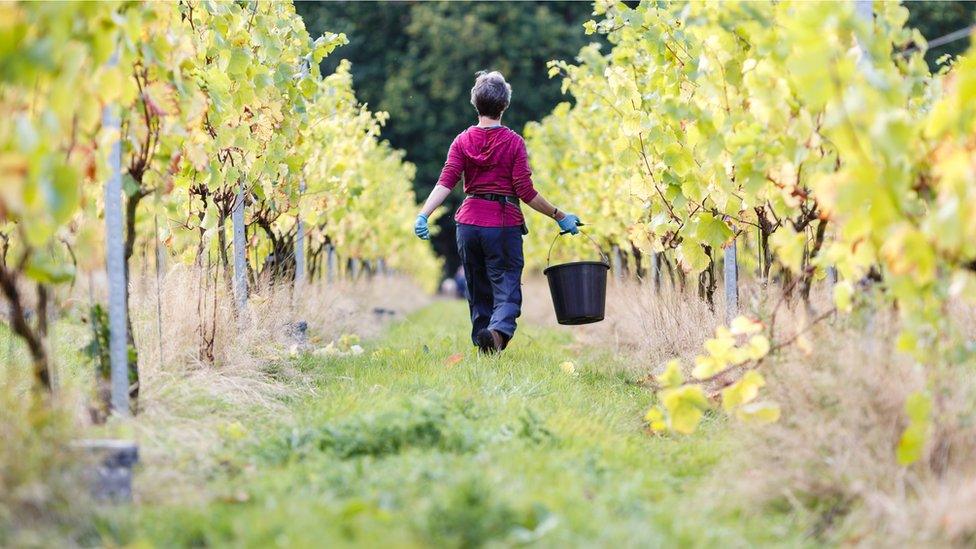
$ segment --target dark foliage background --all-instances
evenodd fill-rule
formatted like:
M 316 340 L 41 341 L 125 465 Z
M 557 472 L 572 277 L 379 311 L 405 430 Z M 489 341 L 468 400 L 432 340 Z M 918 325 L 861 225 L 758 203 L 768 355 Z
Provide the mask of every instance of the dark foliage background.
M 568 100 L 560 94 L 560 81 L 547 78 L 545 63 L 552 59 L 573 59 L 583 45 L 603 38 L 583 35 L 582 23 L 591 17 L 592 3 L 560 1 L 546 2 L 355 2 L 298 2 L 297 7 L 312 36 L 325 31 L 344 32 L 351 42 L 323 61 L 323 71 L 331 72 L 341 59 L 350 59 L 358 98 L 376 110 L 386 110 L 392 115 L 384 134 L 395 147 L 406 151 L 407 159 L 417 165 L 415 189 L 421 201 L 435 183 L 450 143 L 459 132 L 475 121 L 475 113 L 467 99 L 475 71 L 494 68 L 503 72 L 514 88 L 513 101 L 503 123 L 520 132 L 526 122 L 544 117 L 559 101 Z M 910 13 L 909 23 L 930 40 L 974 23 L 975 2 L 945 1 L 907 2 Z M 458 264 L 452 215 L 441 217 L 441 233 L 432 241 L 436 251 L 446 259 L 446 273 L 453 273 Z M 944 53 L 959 54 L 970 42 L 964 39 L 934 49 L 926 55 L 931 65 Z M 459 188 L 446 205 L 453 212 L 462 196 Z M 543 230 L 543 219 L 529 217 L 532 230 Z M 404 230 L 409 230 L 413 220 L 404 220 Z
M 341 58 L 352 61 L 356 95 L 374 109 L 388 111 L 392 116 L 383 134 L 417 166 L 416 193 L 421 201 L 435 184 L 452 139 L 467 126 L 476 123 L 476 113 L 468 101 L 476 70 L 501 70 L 513 87 L 513 100 L 503 122 L 520 133 L 526 122 L 544 117 L 561 99 L 560 81 L 547 78 L 545 63 L 552 59 L 573 59 L 582 45 L 602 39 L 584 35 L 581 24 L 591 17 L 592 5 L 586 2 L 304 2 L 296 5 L 313 36 L 326 30 L 345 33 L 351 42 L 323 61 L 323 71 L 331 71 Z M 441 217 L 441 233 L 432 241 L 436 251 L 447 259 L 446 272 L 454 273 L 458 265 L 452 215 Z M 446 205 L 452 212 L 462 199 L 460 184 Z M 542 219 L 529 220 L 537 231 Z M 412 225 L 412 220 L 404 220 L 405 231 Z
M 976 2 L 970 1 L 943 1 L 915 1 L 906 3 L 910 13 L 908 25 L 917 28 L 927 40 L 932 40 L 972 24 L 976 21 Z M 932 48 L 926 54 L 926 58 L 930 66 L 935 67 L 935 61 L 940 57 L 946 54 L 954 56 L 962 53 L 969 47 L 970 41 L 966 39 L 956 41 Z

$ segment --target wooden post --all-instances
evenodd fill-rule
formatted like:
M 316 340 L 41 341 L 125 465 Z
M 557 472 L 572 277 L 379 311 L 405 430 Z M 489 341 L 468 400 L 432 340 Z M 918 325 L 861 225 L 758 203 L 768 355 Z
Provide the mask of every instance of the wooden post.
M 737 250 L 734 238 L 724 249 L 724 259 L 723 263 L 726 306 L 726 323 L 729 324 L 738 314 L 738 287 Z
M 232 212 L 234 259 L 234 293 L 236 308 L 239 318 L 243 319 L 243 315 L 246 307 L 248 290 L 247 275 L 246 246 L 244 212 L 246 196 L 244 190 L 244 183 L 243 178 L 239 183 Z
M 106 266 L 109 290 L 108 308 L 109 326 L 109 349 L 111 388 L 111 410 L 121 416 L 129 416 L 128 344 L 127 337 L 127 314 L 125 298 L 127 280 L 125 264 L 123 238 L 124 215 L 122 207 L 121 142 L 115 138 L 108 151 L 109 177 L 104 190 L 104 198 L 106 237 Z M 103 108 L 102 119 L 104 128 L 108 131 L 120 132 L 120 120 L 114 104 L 108 104 Z M 118 65 L 118 55 L 116 52 L 109 61 L 110 66 Z

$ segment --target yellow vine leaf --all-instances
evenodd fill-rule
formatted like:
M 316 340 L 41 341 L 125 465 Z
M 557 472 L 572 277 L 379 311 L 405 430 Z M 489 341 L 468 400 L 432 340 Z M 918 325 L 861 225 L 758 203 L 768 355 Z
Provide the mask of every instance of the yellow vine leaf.
M 709 259 L 701 245 L 697 242 L 691 239 L 685 239 L 679 246 L 677 250 L 677 258 L 683 270 L 688 273 L 694 274 L 703 271 L 708 265 Z
M 732 231 L 724 221 L 710 214 L 702 214 L 698 219 L 696 234 L 697 241 L 710 245 L 714 248 L 718 248 L 724 245 L 733 235 Z
M 834 286 L 833 291 L 833 298 L 837 309 L 843 312 L 850 312 L 853 307 L 853 301 L 854 289 L 852 283 L 846 280 L 842 280 L 837 282 Z
M 738 407 L 735 412 L 736 418 L 745 423 L 765 424 L 777 422 L 782 414 L 778 404 L 769 402 L 754 402 Z
M 746 347 L 748 358 L 752 360 L 758 360 L 766 356 L 770 349 L 770 343 L 767 337 L 760 334 L 751 336 Z
M 731 412 L 740 406 L 752 402 L 758 395 L 759 389 L 765 385 L 765 381 L 761 374 L 752 369 L 744 374 L 740 380 L 721 391 L 723 409 L 727 412 Z
M 891 272 L 897 275 L 911 275 L 919 285 L 929 284 L 935 278 L 937 260 L 935 251 L 922 232 L 907 226 L 902 226 L 886 239 L 880 250 L 882 256 Z M 958 235 L 964 231 L 952 231 Z
M 697 379 L 704 379 L 716 375 L 727 367 L 727 363 L 720 360 L 710 355 L 700 355 L 695 358 L 695 367 L 692 372 L 693 377 Z
M 729 327 L 732 334 L 735 335 L 750 335 L 758 333 L 762 330 L 762 324 L 760 321 L 743 316 L 741 315 L 732 320 Z
M 909 465 L 917 461 L 921 457 L 927 438 L 927 425 L 911 423 L 902 434 L 896 449 L 896 457 L 899 464 L 905 466 Z
M 652 432 L 664 432 L 667 428 L 667 423 L 663 413 L 658 407 L 653 407 L 649 409 L 644 418 Z
M 669 426 L 672 431 L 683 434 L 691 434 L 696 430 L 705 410 L 710 407 L 700 385 L 685 385 L 680 387 L 664 390 L 661 394 L 663 404 L 668 413 Z
M 743 347 L 734 347 L 729 353 L 729 363 L 732 365 L 740 365 L 753 358 L 754 352 L 748 345 Z
M 704 349 L 711 355 L 720 359 L 726 359 L 731 351 L 735 346 L 735 339 L 730 335 L 721 334 L 713 338 L 709 339 L 704 342 Z
M 909 354 L 917 352 L 919 349 L 919 339 L 917 335 L 909 331 L 902 330 L 899 334 L 896 340 L 896 347 L 898 351 Z
M 805 233 L 794 231 L 790 226 L 784 226 L 771 235 L 769 241 L 779 260 L 786 266 L 795 273 L 799 273 L 802 267 L 803 257 L 807 241 Z
M 931 413 L 932 405 L 931 398 L 925 392 L 919 391 L 909 395 L 905 403 L 905 411 L 909 419 L 909 423 L 902 435 L 896 449 L 896 456 L 900 465 L 909 465 L 921 458 L 928 439 L 929 428 L 931 421 Z
M 676 358 L 667 363 L 665 370 L 663 373 L 655 377 L 656 381 L 665 389 L 680 386 L 684 381 L 684 377 L 681 372 L 680 367 L 680 363 Z

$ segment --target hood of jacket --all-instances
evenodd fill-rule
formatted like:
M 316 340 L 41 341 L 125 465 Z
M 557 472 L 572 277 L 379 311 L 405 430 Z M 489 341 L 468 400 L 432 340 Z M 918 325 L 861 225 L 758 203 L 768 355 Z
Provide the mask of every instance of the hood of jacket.
M 485 168 L 491 168 L 496 164 L 498 155 L 501 151 L 506 149 L 514 134 L 512 130 L 504 126 L 492 128 L 483 128 L 472 126 L 462 133 L 459 139 L 459 145 L 462 152 L 474 165 Z

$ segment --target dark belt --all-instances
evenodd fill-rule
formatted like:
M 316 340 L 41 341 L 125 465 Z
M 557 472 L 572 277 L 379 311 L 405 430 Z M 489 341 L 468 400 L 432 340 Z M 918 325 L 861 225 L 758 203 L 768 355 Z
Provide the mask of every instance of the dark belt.
M 467 197 L 493 201 L 503 204 L 507 203 L 518 207 L 520 203 L 519 199 L 514 196 L 504 195 L 492 193 L 486 193 L 482 194 L 467 194 Z

